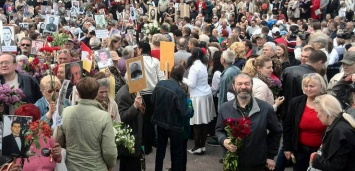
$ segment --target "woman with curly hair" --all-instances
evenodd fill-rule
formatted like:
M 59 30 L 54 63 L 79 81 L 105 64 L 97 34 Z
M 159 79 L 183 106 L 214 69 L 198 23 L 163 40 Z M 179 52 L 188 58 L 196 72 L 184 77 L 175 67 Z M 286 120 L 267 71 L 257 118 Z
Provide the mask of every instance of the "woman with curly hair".
M 235 57 L 235 62 L 232 64 L 236 66 L 241 70 L 244 68 L 246 61 L 246 56 L 245 47 L 244 43 L 240 42 L 235 42 L 230 46 L 230 50 L 234 53 L 236 58 Z

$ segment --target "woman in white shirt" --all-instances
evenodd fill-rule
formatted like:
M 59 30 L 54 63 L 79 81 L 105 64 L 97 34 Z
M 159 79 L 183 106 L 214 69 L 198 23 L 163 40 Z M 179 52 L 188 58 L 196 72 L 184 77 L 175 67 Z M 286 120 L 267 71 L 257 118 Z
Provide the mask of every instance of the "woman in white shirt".
M 187 151 L 193 154 L 199 154 L 205 152 L 205 143 L 207 138 L 207 134 L 208 128 L 207 124 L 213 120 L 216 115 L 215 110 L 213 103 L 213 98 L 211 89 L 208 83 L 208 77 L 207 66 L 202 63 L 201 60 L 204 55 L 200 48 L 194 48 L 192 51 L 191 56 L 188 61 L 193 61 L 193 63 L 189 70 L 188 78 L 183 78 L 183 82 L 189 87 L 190 97 L 191 98 L 194 110 L 194 115 L 190 121 L 190 125 L 194 125 L 194 133 L 195 147 Z

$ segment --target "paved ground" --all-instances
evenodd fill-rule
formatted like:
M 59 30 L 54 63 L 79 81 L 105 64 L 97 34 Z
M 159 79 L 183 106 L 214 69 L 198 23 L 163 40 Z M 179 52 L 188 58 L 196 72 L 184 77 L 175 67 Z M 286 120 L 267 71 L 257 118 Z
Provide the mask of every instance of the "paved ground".
M 221 158 L 222 154 L 222 147 L 213 147 L 206 145 L 206 151 L 204 155 L 193 155 L 188 153 L 187 156 L 187 171 L 222 171 L 223 167 L 221 163 L 219 163 L 219 159 Z M 146 156 L 146 167 L 147 167 L 146 171 L 154 171 L 155 165 L 155 154 L 156 150 L 157 149 L 153 148 L 153 152 L 150 154 Z M 169 168 L 171 164 L 170 159 L 170 149 L 169 145 L 168 145 L 164 162 L 164 167 L 165 171 Z M 194 144 L 194 140 L 189 140 L 188 143 L 188 149 L 193 148 Z M 117 166 L 115 170 L 115 171 L 119 171 L 119 166 Z M 292 171 L 292 169 L 288 168 L 284 171 Z M 209 137 L 208 140 L 206 141 L 209 141 Z

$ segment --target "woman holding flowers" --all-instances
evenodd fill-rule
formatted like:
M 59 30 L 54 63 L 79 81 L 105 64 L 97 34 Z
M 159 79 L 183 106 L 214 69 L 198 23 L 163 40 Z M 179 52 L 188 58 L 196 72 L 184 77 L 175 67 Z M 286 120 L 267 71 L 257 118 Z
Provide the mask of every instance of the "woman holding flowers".
M 275 100 L 274 101 L 274 96 L 272 91 L 271 89 L 272 85 L 272 81 L 271 76 L 273 72 L 272 66 L 273 66 L 271 58 L 264 56 L 260 56 L 254 59 L 249 59 L 244 69 L 243 68 L 243 72 L 248 74 L 253 77 L 253 96 L 261 100 L 263 100 L 267 102 L 271 105 L 273 105 L 274 110 L 276 111 L 278 106 L 282 104 L 284 100 L 284 99 L 280 97 Z
M 55 142 L 52 136 L 51 137 L 52 133 L 48 125 L 45 125 L 40 128 L 42 133 L 43 134 L 39 135 L 38 141 L 40 145 L 40 148 L 37 148 L 34 142 L 30 147 L 26 147 L 31 155 L 29 158 L 24 160 L 24 164 L 22 170 L 20 164 L 15 164 L 11 166 L 9 170 L 14 171 L 22 171 L 20 170 L 29 171 L 53 171 L 55 168 L 57 163 L 60 163 L 62 159 L 61 154 L 61 146 Z M 21 106 L 15 111 L 15 115 L 22 116 L 32 116 L 32 124 L 30 124 L 30 131 L 32 126 L 37 126 L 34 123 L 40 119 L 40 111 L 35 105 L 31 104 L 26 104 Z M 42 152 L 41 152 L 43 148 L 47 148 L 51 149 L 51 156 L 49 157 L 43 156 Z M 20 163 L 21 159 L 19 157 L 16 161 L 16 163 Z
M 61 88 L 61 84 L 60 80 L 56 77 L 51 75 L 46 75 L 48 76 L 43 77 L 40 83 L 40 87 L 43 97 L 36 102 L 35 105 L 39 108 L 41 116 L 41 120 L 46 121 L 49 125 L 53 125 L 52 118 L 53 115 L 56 110 L 57 102 L 57 100 L 59 96 L 59 92 Z M 70 106 L 70 103 L 68 99 L 64 99 L 64 107 Z
M 292 158 L 296 160 L 296 162 L 293 167 L 294 171 L 306 171 L 309 164 L 310 154 L 317 151 L 320 146 L 322 141 L 322 137 L 327 127 L 321 123 L 317 117 L 317 113 L 315 109 L 314 99 L 318 96 L 326 93 L 326 84 L 323 77 L 316 73 L 312 73 L 304 76 L 302 82 L 302 89 L 305 94 L 291 99 L 288 110 L 285 120 L 283 124 L 283 146 L 284 154 L 287 159 L 291 159 Z M 282 157 L 282 149 L 279 154 L 279 156 Z

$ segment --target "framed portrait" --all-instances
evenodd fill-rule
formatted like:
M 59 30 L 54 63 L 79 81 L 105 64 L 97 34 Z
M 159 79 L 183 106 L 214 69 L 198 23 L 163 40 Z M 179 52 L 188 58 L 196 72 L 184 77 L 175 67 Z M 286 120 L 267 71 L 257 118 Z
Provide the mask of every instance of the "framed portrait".
M 157 22 L 157 14 L 158 8 L 153 6 L 149 6 L 148 11 L 149 19 L 152 20 L 156 20 Z
M 69 16 L 72 17 L 77 17 L 78 13 L 78 9 L 74 7 L 71 7 Z
M 127 73 L 128 79 L 127 78 L 127 83 L 129 87 L 129 91 L 130 93 L 134 93 L 142 90 L 146 88 L 146 81 L 144 65 L 142 57 L 137 57 L 129 59 L 126 62 Z
M 29 23 L 19 23 L 20 28 L 23 28 L 28 30 L 29 28 Z
M 126 34 L 125 37 L 125 38 L 130 46 L 135 46 L 137 45 L 136 38 L 136 31 L 133 29 L 128 29 Z
M 33 40 L 35 41 L 32 41 L 31 50 L 31 54 L 35 54 L 39 53 L 39 49 L 43 47 L 44 47 L 44 41 L 37 40 Z
M 4 123 L 3 121 L 2 142 L 2 155 L 7 156 L 12 156 L 18 154 L 23 150 L 25 143 L 25 137 L 24 139 L 25 130 L 27 130 L 29 126 L 29 124 L 32 120 L 32 117 L 26 116 L 8 115 L 4 115 L 3 117 Z
M 39 32 L 42 33 L 43 33 L 43 32 L 45 29 L 45 22 L 39 22 L 39 24 L 37 26 Z
M 109 51 L 105 49 L 103 49 L 95 51 L 95 59 L 98 65 L 99 69 L 102 69 L 107 68 L 113 66 L 113 62 Z
M 182 18 L 186 17 L 190 17 L 190 5 L 186 4 L 181 4 L 180 7 L 180 16 L 178 17 Z
M 65 67 L 65 79 L 70 80 L 70 82 L 74 85 L 76 85 L 78 82 L 83 76 L 83 66 L 82 61 L 77 61 L 79 62 L 74 62 L 66 64 Z
M 59 16 L 51 15 L 46 15 L 45 20 L 45 31 L 48 32 L 57 32 L 58 30 Z
M 1 29 L 0 30 L 2 32 L 1 37 L 1 42 L 2 52 L 13 52 L 17 51 L 17 45 L 15 41 L 14 28 L 14 26 L 11 26 L 3 25 Z
M 134 7 L 130 7 L 130 19 L 132 20 L 136 20 L 138 16 L 137 12 Z
M 120 31 L 117 29 L 112 28 L 110 31 L 109 36 L 110 37 L 116 35 L 120 35 Z
M 51 7 L 50 6 L 42 5 L 41 6 L 41 15 L 44 16 L 51 13 Z
M 104 15 L 95 15 L 95 19 L 96 27 L 97 30 L 106 30 L 107 24 L 106 20 L 105 19 Z
M 78 1 L 71 1 L 72 5 L 72 7 L 76 8 L 79 12 L 80 5 L 80 2 Z

